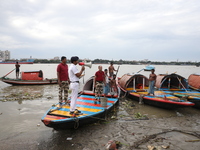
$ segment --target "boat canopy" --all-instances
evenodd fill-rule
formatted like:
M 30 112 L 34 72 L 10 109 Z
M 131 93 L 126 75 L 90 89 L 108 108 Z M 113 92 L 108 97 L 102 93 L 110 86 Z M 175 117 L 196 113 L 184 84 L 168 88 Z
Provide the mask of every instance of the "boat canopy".
M 149 83 L 148 78 L 143 75 L 139 74 L 129 75 L 130 74 L 126 74 L 122 76 L 119 82 L 119 84 L 123 89 L 130 90 L 143 89 L 143 90 L 147 88 L 149 85 Z
M 200 90 L 200 74 L 192 74 L 188 77 L 188 81 L 189 85 L 190 86 L 195 89 Z
M 43 74 L 42 70 L 38 70 L 40 71 L 31 71 L 21 72 L 21 79 L 24 80 L 43 80 Z
M 93 76 L 87 80 L 83 88 L 83 91 L 88 91 L 93 92 L 94 90 L 94 76 Z
M 147 71 L 151 71 L 152 69 L 156 69 L 155 68 L 153 65 L 149 65 L 145 67 L 144 70 Z
M 157 76 L 156 81 L 156 86 L 158 89 L 162 89 L 163 90 L 165 89 L 170 90 L 174 90 L 172 89 L 177 90 L 188 89 L 188 84 L 185 78 L 177 74 L 173 74 L 175 73 L 171 74 L 161 74 Z

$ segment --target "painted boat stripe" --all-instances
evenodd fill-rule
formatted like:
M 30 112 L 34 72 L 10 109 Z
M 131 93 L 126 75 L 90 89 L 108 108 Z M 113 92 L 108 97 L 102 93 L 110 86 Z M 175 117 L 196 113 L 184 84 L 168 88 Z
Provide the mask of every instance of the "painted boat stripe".
M 49 113 L 50 114 L 59 115 L 64 116 L 71 117 L 72 115 L 71 116 L 69 111 L 67 111 L 56 110 Z M 86 116 L 88 114 L 81 114 L 83 115 L 78 115 L 81 116 Z
M 98 112 L 103 110 L 104 109 L 100 109 L 86 108 L 82 107 L 78 107 L 76 108 L 83 111 L 92 112 Z M 63 108 L 66 109 L 70 109 L 70 106 L 62 106 L 62 108 L 58 109 L 59 107 L 59 105 L 55 105 L 57 106 L 52 108 L 55 109 L 62 110 Z
M 80 105 L 85 105 L 98 107 L 104 108 L 101 106 L 101 104 L 88 103 L 79 101 L 76 103 Z M 107 105 L 107 109 L 108 108 L 111 106 Z
M 88 108 L 97 109 L 105 109 L 102 107 L 94 106 L 84 105 L 80 105 L 78 104 L 75 106 L 80 107 Z
M 50 120 L 48 121 L 55 120 L 59 120 L 61 119 L 57 119 L 45 117 L 44 120 Z
M 79 98 L 81 99 L 84 98 L 82 99 L 86 98 L 95 99 L 95 96 L 83 95 L 82 94 Z M 116 101 L 117 98 L 106 98 L 110 101 Z
M 56 116 L 52 115 L 46 115 L 46 117 L 59 120 L 60 119 L 67 119 L 67 117 Z
M 78 97 L 77 101 L 78 100 L 87 100 L 94 101 L 96 99 L 94 98 L 90 98 L 82 97 Z M 107 102 L 109 103 L 113 103 L 117 100 L 116 99 L 112 99 L 111 101 L 109 98 Z
M 79 100 L 76 102 L 83 102 L 90 103 L 94 103 L 96 101 L 86 100 Z M 114 103 L 109 103 L 108 101 L 107 105 L 112 105 Z
M 105 110 L 101 110 L 94 112 L 89 111 L 78 109 L 81 110 L 81 113 L 89 115 L 91 114 L 95 114 L 99 112 L 103 111 Z M 62 108 L 56 111 L 60 113 L 61 111 L 62 113 L 66 112 L 70 112 L 70 109 L 68 108 Z M 56 109 L 56 108 L 55 107 L 55 109 Z
M 164 103 L 169 103 L 179 105 L 189 106 L 193 106 L 195 104 L 191 102 L 185 102 L 175 101 L 177 100 L 173 101 L 169 100 L 165 100 L 162 98 L 157 98 L 153 97 L 155 98 L 150 98 L 146 96 L 143 98 L 149 99 L 147 100 L 158 101 Z M 140 94 L 134 93 L 130 93 L 131 95 L 139 97 Z

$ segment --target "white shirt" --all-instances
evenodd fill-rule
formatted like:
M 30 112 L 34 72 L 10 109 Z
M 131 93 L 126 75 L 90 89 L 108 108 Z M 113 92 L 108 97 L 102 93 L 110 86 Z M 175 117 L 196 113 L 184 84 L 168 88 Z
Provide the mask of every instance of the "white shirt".
M 71 64 L 68 71 L 70 81 L 72 82 L 79 81 L 79 78 L 75 75 L 80 72 L 78 70 L 76 66 L 77 65 Z
M 109 83 L 109 80 L 108 75 L 105 75 L 105 82 L 108 83 Z

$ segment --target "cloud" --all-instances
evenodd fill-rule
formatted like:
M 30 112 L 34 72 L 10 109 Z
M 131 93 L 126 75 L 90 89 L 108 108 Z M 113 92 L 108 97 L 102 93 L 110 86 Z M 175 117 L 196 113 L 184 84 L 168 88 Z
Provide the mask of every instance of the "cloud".
M 0 7 L 1 12 L 0 17 L 1 21 L 0 30 L 0 50 L 10 50 L 14 58 L 28 57 L 31 55 L 38 58 L 51 58 L 55 56 L 66 55 L 69 57 L 73 55 L 78 55 L 82 58 L 122 59 L 137 60 L 143 59 L 158 60 L 173 60 L 178 58 L 181 60 L 198 60 L 200 44 L 199 45 L 200 35 L 200 22 L 199 18 L 200 12 L 199 8 L 200 2 L 196 1 L 178 0 L 166 0 L 162 1 L 154 0 L 147 1 L 143 0 L 138 1 L 126 0 L 122 1 L 116 0 L 106 0 L 96 1 L 86 0 L 82 1 L 74 0 L 50 0 L 46 1 L 30 0 L 11 1 L 5 0 L 1 0 Z

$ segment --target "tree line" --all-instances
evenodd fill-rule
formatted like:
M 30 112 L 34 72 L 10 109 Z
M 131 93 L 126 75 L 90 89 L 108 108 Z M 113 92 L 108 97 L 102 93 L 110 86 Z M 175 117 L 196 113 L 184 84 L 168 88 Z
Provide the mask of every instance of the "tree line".
M 118 60 L 114 60 L 100 59 L 95 59 L 91 61 L 93 62 L 91 63 L 96 64 L 110 64 L 108 63 L 113 62 L 115 64 L 121 64 L 138 65 L 142 65 L 140 64 L 147 65 L 149 64 L 154 65 L 193 65 L 200 66 L 200 62 L 189 62 L 191 61 L 185 62 L 179 62 L 173 61 L 169 62 L 161 61 L 138 61 L 122 60 L 123 59 Z M 60 63 L 60 60 L 56 60 L 40 59 L 36 59 L 35 58 L 34 63 Z M 81 61 L 85 61 L 82 59 L 78 60 Z M 68 63 L 70 63 L 70 60 L 68 60 Z

